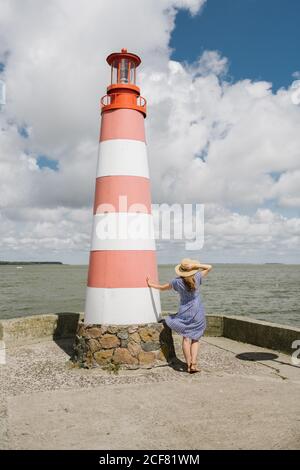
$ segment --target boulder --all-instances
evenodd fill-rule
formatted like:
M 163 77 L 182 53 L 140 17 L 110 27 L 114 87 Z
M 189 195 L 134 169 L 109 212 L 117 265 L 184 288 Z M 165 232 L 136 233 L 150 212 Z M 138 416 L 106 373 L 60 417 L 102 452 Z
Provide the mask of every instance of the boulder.
M 107 364 L 111 360 L 113 353 L 114 350 L 112 348 L 111 350 L 107 349 L 108 350 L 103 350 L 95 352 L 94 354 L 94 358 L 97 363 L 97 364 L 102 365 Z
M 155 362 L 156 356 L 154 352 L 149 352 L 141 351 L 138 356 L 139 364 L 142 365 L 151 365 Z
M 101 348 L 105 349 L 109 349 L 118 347 L 120 345 L 120 341 L 116 336 L 112 334 L 106 333 L 99 339 L 99 341 Z
M 129 350 L 125 348 L 118 348 L 114 350 L 113 361 L 116 364 L 124 364 L 133 365 L 138 363 L 138 360 L 130 354 Z

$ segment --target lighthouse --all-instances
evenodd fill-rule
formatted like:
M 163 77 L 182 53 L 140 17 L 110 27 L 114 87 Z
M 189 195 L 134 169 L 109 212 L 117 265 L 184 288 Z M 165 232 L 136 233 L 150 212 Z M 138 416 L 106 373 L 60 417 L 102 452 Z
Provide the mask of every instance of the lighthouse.
M 160 319 L 161 312 L 159 291 L 150 289 L 147 285 L 146 278 L 157 279 L 157 265 L 151 200 L 150 183 L 144 123 L 146 115 L 146 101 L 140 94 L 140 90 L 136 83 L 137 69 L 141 62 L 139 57 L 122 48 L 121 52 L 111 54 L 106 58 L 111 70 L 111 78 L 106 95 L 101 98 L 101 121 L 100 138 L 94 201 L 92 238 L 88 274 L 84 322 L 90 324 L 124 325 L 154 323 Z

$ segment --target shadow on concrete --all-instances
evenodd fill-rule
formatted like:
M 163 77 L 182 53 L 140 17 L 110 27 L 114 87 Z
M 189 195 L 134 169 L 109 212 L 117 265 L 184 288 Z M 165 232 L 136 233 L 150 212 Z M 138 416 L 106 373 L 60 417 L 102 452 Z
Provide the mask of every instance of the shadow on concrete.
M 54 330 L 53 338 L 54 342 L 67 354 L 70 356 L 73 354 L 73 346 L 77 330 L 78 325 L 80 318 L 80 314 L 71 312 L 64 312 L 58 314 L 58 319 L 55 331 Z
M 278 364 L 299 368 L 299 366 L 291 363 L 292 362 L 286 362 L 278 360 L 278 355 L 273 353 L 263 352 L 244 352 L 246 353 L 237 354 L 236 357 L 237 358 L 241 360 L 254 361 L 270 361 L 274 362 Z
M 164 328 L 160 334 L 160 339 L 159 337 L 160 345 L 161 349 L 170 367 L 177 371 L 183 372 L 187 372 L 187 367 L 186 363 L 180 360 L 176 355 L 172 331 L 166 323 L 164 319 L 163 319 L 158 322 L 164 324 Z
M 176 356 L 169 364 L 173 369 L 179 372 L 187 372 L 187 364 L 178 358 Z
M 74 339 L 68 338 L 64 339 L 58 339 L 54 340 L 55 342 L 69 357 L 70 358 L 73 356 L 74 352 Z
M 247 361 L 263 361 L 274 360 L 278 358 L 278 355 L 274 354 L 275 353 L 261 352 L 244 352 L 246 353 L 241 353 L 236 355 L 236 358 Z

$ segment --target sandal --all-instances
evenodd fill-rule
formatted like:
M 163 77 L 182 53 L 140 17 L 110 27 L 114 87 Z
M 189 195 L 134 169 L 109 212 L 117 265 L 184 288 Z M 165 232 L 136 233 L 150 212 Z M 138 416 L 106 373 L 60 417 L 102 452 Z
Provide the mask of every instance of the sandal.
M 197 368 L 197 363 L 191 363 L 189 368 L 188 370 L 190 374 L 192 374 L 200 372 L 200 369 Z

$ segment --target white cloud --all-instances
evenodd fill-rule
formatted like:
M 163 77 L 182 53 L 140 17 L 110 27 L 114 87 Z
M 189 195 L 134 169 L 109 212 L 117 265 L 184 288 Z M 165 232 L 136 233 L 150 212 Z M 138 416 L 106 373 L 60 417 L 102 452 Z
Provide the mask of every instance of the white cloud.
M 164 200 L 186 199 L 201 202 L 212 202 L 243 207 L 265 204 L 276 196 L 276 182 L 271 175 L 275 172 L 296 171 L 300 165 L 299 153 L 300 137 L 298 130 L 300 123 L 300 108 L 292 103 L 289 90 L 282 89 L 273 94 L 269 83 L 244 80 L 231 84 L 219 79 L 215 73 L 199 76 L 197 67 L 187 70 L 182 67 L 175 67 L 171 62 L 170 71 L 163 74 L 152 83 L 150 77 L 147 91 L 154 97 L 155 103 L 150 125 L 151 159 L 154 174 L 161 174 L 165 184 L 156 178 L 155 192 Z M 296 185 L 285 197 L 294 199 L 298 189 Z M 162 113 L 156 121 L 160 108 Z M 278 203 L 282 204 L 282 198 L 278 198 Z
M 200 75 L 204 75 L 213 74 L 218 76 L 224 74 L 228 69 L 228 62 L 227 58 L 223 57 L 216 51 L 204 51 L 200 57 L 197 64 L 196 70 Z
M 126 47 L 142 56 L 143 63 L 139 76 L 142 92 L 148 99 L 148 116 L 146 121 L 154 202 L 205 202 L 211 214 L 207 221 L 207 250 L 225 249 L 231 239 L 235 240 L 236 256 L 257 240 L 256 249 L 265 253 L 272 245 L 280 249 L 284 241 L 294 248 L 299 232 L 299 219 L 277 214 L 286 207 L 296 209 L 300 206 L 299 184 L 300 108 L 292 100 L 293 87 L 273 93 L 270 82 L 244 80 L 229 84 L 225 79 L 229 61 L 216 51 L 205 51 L 195 64 L 187 65 L 170 60 L 169 41 L 178 8 L 188 8 L 192 16 L 201 10 L 205 0 L 140 0 L 102 2 L 95 0 L 50 0 L 41 6 L 39 0 L 0 0 L 0 61 L 6 61 L 4 76 L 7 86 L 7 106 L 0 116 L 0 193 L 2 248 L 1 257 L 43 256 L 86 261 L 90 236 L 91 212 L 99 130 L 99 99 L 104 93 L 110 75 L 104 59 L 112 51 Z M 39 153 L 59 161 L 59 171 L 38 167 L 37 160 Z M 28 126 L 29 139 L 22 138 L 17 129 L 23 126 Z M 274 213 L 263 207 L 270 203 L 279 207 Z M 250 209 L 255 216 L 244 215 Z M 262 213 L 268 221 L 261 222 Z
M 293 263 L 299 261 L 296 254 L 299 250 L 300 236 L 300 218 L 296 217 L 289 218 L 268 209 L 257 209 L 252 215 L 246 215 L 227 209 L 220 205 L 208 204 L 205 207 L 205 229 L 204 246 L 201 252 L 190 251 L 188 256 L 200 259 L 204 262 L 238 262 L 242 263 L 247 262 L 257 263 L 266 262 L 288 262 Z M 159 245 L 161 249 L 161 259 L 165 262 L 175 262 L 186 255 L 184 242 L 172 241 L 171 248 L 165 243 L 160 241 Z
M 274 186 L 273 190 L 274 194 L 278 199 L 281 205 L 282 206 L 300 208 L 300 170 L 296 170 L 294 171 L 288 171 L 282 174 L 277 182 Z

